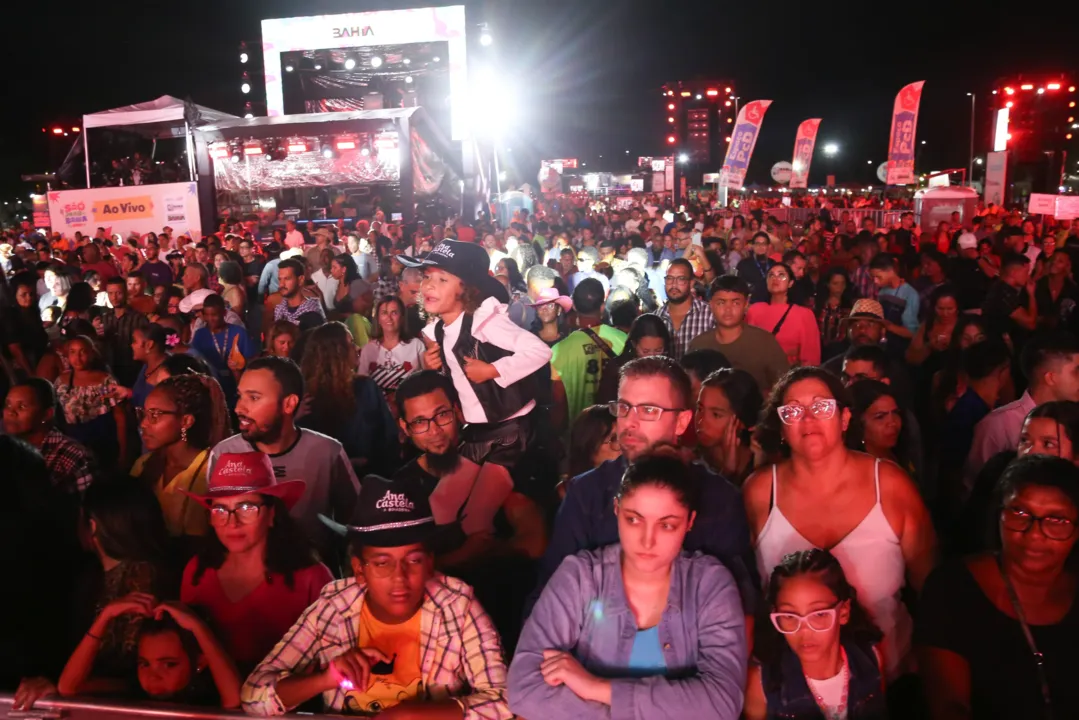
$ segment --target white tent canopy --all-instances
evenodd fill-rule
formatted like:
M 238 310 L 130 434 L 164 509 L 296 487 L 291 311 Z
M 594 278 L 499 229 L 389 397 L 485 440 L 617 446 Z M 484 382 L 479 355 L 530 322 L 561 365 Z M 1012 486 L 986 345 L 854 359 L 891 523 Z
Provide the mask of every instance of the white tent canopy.
M 83 116 L 83 146 L 85 161 L 87 188 L 91 186 L 88 129 L 93 128 L 122 128 L 155 141 L 159 139 L 186 138 L 190 178 L 195 179 L 195 168 L 193 160 L 193 146 L 189 120 L 198 125 L 239 120 L 236 116 L 184 101 L 166 94 L 154 100 L 102 111 Z
M 185 115 L 188 104 L 182 100 L 167 95 L 151 101 L 106 110 L 82 116 L 84 129 L 107 127 L 124 127 L 133 132 L 152 138 L 176 138 L 185 136 Z M 202 124 L 216 123 L 240 119 L 235 116 L 191 103 L 190 106 Z

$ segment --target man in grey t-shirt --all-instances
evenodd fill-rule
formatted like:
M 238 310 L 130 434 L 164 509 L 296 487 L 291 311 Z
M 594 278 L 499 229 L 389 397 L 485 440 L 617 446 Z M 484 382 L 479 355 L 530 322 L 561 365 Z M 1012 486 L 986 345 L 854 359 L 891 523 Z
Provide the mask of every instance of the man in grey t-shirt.
M 321 514 L 344 521 L 351 517 L 359 488 L 359 482 L 341 445 L 337 440 L 313 431 L 296 427 L 293 419 L 303 396 L 303 380 L 299 368 L 290 359 L 267 357 L 251 361 L 240 380 L 236 410 L 241 432 L 224 440 L 212 448 L 207 475 L 211 473 L 218 458 L 224 453 L 260 451 L 270 457 L 277 479 L 300 479 L 306 482 L 304 494 L 290 512 L 307 532 L 324 558 L 332 558 L 333 538 L 316 516 Z

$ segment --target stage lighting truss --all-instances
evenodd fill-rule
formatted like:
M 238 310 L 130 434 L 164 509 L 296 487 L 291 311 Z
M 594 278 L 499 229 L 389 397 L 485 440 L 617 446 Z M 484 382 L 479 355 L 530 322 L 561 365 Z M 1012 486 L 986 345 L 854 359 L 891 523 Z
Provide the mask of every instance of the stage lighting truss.
M 261 141 L 251 140 L 244 143 L 243 148 L 243 153 L 246 158 L 246 156 L 263 155 L 264 153 L 264 149 Z
M 349 151 L 355 151 L 358 146 L 358 138 L 354 135 L 343 135 L 335 138 L 334 143 L 335 149 L 340 152 Z

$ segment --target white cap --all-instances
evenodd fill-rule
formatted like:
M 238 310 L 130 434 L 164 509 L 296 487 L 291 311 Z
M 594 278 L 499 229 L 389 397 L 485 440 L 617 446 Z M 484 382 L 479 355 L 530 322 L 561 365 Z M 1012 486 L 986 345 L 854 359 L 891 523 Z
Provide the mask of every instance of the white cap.
M 179 304 L 179 310 L 186 314 L 202 307 L 206 298 L 213 294 L 212 290 L 204 289 L 199 289 L 182 298 Z
M 957 241 L 958 247 L 961 250 L 977 249 L 978 245 L 978 240 L 975 234 L 969 232 L 965 232 L 960 235 Z

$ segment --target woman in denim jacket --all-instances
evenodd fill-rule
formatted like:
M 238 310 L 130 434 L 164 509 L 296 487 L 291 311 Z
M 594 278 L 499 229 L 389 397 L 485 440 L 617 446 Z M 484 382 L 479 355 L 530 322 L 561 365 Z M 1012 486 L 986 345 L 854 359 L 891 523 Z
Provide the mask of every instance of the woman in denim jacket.
M 755 663 L 750 666 L 744 717 L 748 720 L 787 718 L 802 720 L 874 720 L 887 717 L 880 658 L 876 646 L 882 636 L 861 606 L 838 561 L 828 551 L 813 549 L 788 554 L 773 571 L 763 612 L 755 623 L 754 646 Z
M 618 517 L 619 544 L 567 557 L 549 581 L 523 629 L 508 676 L 510 710 L 529 720 L 548 718 L 649 718 L 714 718 L 736 720 L 742 708 L 747 659 L 745 622 L 735 581 L 729 571 L 714 557 L 681 552 L 683 539 L 693 523 L 699 489 L 682 461 L 671 456 L 644 456 L 626 470 L 613 510 Z

